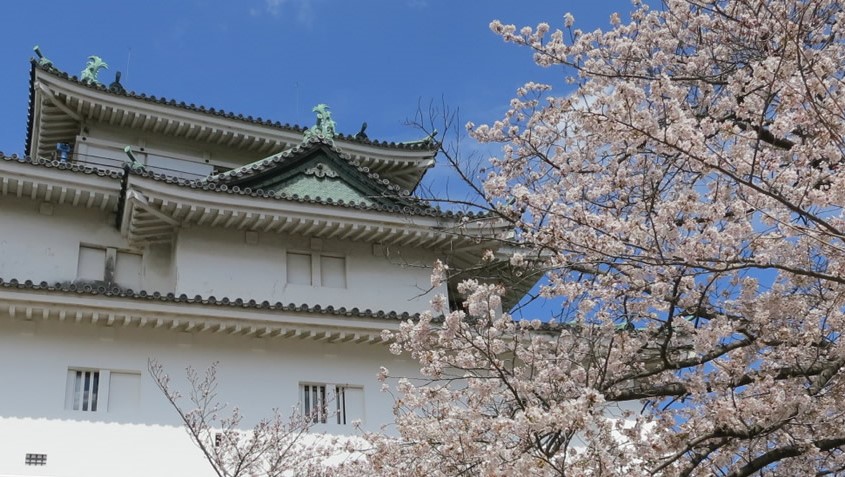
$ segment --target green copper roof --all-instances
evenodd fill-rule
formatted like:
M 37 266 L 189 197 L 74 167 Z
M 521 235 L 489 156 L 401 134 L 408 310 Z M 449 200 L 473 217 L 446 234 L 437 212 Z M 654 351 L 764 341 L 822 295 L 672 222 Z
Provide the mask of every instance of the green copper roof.
M 336 123 L 332 120 L 330 109 L 328 105 L 322 103 L 315 106 L 312 110 L 312 112 L 316 113 L 316 124 L 304 132 L 304 141 L 316 136 L 320 136 L 328 140 L 332 140 L 336 133 Z
M 410 193 L 360 166 L 323 136 L 316 136 L 289 150 L 221 174 L 211 176 L 200 182 L 244 188 L 301 197 L 318 197 L 324 200 L 365 205 L 404 206 L 413 202 Z
M 373 205 L 374 201 L 369 198 L 361 191 L 352 187 L 342 179 L 339 175 L 318 177 L 311 175 L 304 174 L 293 177 L 285 183 L 280 185 L 277 191 L 284 192 L 289 195 L 294 195 L 325 198 L 335 201 L 351 202 L 369 205 Z
M 331 150 L 319 148 L 299 158 L 288 162 L 288 167 L 281 167 L 243 184 L 255 189 L 259 189 L 269 192 L 281 192 L 291 195 L 318 197 L 335 201 L 353 202 L 370 205 L 374 203 L 372 198 L 383 196 L 385 192 L 360 179 L 358 171 L 341 162 Z

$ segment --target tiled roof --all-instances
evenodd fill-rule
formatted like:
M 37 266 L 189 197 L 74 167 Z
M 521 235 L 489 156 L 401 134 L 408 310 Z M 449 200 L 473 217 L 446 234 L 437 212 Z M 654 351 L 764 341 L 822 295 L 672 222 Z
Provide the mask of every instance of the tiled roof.
M 0 161 L 13 162 L 35 166 L 51 168 L 85 174 L 91 174 L 103 177 L 107 177 L 115 179 L 120 179 L 123 175 L 122 171 L 109 170 L 67 162 L 63 162 L 56 160 L 35 159 L 25 156 L 19 156 L 15 154 L 8 156 L 0 151 Z
M 264 159 L 200 180 L 202 182 L 224 183 L 231 180 L 235 180 L 255 175 L 284 163 L 291 159 L 304 155 L 323 146 L 329 149 L 366 177 L 382 188 L 397 196 L 404 197 L 410 196 L 410 191 L 404 190 L 399 186 L 392 183 L 389 179 L 381 177 L 378 173 L 370 172 L 369 168 L 361 166 L 331 141 L 320 136 L 314 136 L 294 147 Z
M 484 214 L 445 211 L 437 207 L 432 207 L 418 199 L 407 205 L 388 206 L 376 204 L 367 204 L 339 201 L 317 197 L 290 195 L 283 193 L 268 193 L 261 190 L 242 189 L 236 186 L 230 188 L 226 185 L 205 184 L 180 178 L 160 174 L 148 171 L 134 171 L 127 167 L 122 171 L 115 171 L 54 160 L 35 159 L 24 156 L 13 155 L 7 156 L 0 152 L 0 165 L 3 161 L 20 163 L 40 167 L 44 167 L 84 174 L 89 174 L 116 179 L 121 179 L 126 173 L 192 189 L 247 196 L 257 198 L 283 200 L 312 204 L 335 206 L 355 209 L 423 216 L 441 217 L 451 219 L 459 219 L 465 217 L 474 218 L 483 217 Z
M 295 312 L 336 316 L 393 320 L 417 319 L 419 315 L 405 312 L 362 310 L 357 308 L 310 306 L 306 304 L 284 304 L 280 302 L 272 303 L 268 301 L 245 300 L 240 298 L 231 298 L 225 297 L 218 299 L 213 296 L 203 297 L 199 295 L 192 297 L 182 294 L 139 291 L 117 287 L 98 286 L 91 284 L 60 283 L 50 284 L 44 281 L 37 283 L 30 280 L 20 280 L 16 279 L 6 280 L 0 278 L 0 288 L 42 291 L 109 298 L 125 298 L 141 301 L 237 308 L 274 311 L 279 312 Z
M 75 76 L 70 75 L 51 66 L 40 66 L 36 59 L 31 59 L 32 69 L 32 75 L 30 93 L 30 101 L 29 122 L 27 130 L 27 149 L 29 145 L 29 138 L 31 134 L 32 124 L 34 92 L 31 87 L 34 83 L 34 73 L 37 68 L 81 86 L 99 91 L 101 93 L 141 100 L 152 103 L 161 104 L 185 110 L 242 121 L 246 123 L 266 126 L 289 131 L 304 133 L 309 128 L 295 124 L 283 123 L 249 115 L 237 114 L 220 109 L 212 108 L 185 102 L 132 91 L 114 91 L 102 85 L 83 83 Z M 345 141 L 383 148 L 409 150 L 428 150 L 433 151 L 437 149 L 438 143 L 433 140 L 425 140 L 409 142 L 396 142 L 372 140 L 345 134 L 337 133 L 334 138 Z
M 257 198 L 283 200 L 312 204 L 336 206 L 364 210 L 422 216 L 428 216 L 452 219 L 485 217 L 487 215 L 481 213 L 444 211 L 438 207 L 432 207 L 422 200 L 414 198 L 414 202 L 407 205 L 399 205 L 391 206 L 376 204 L 365 204 L 354 202 L 335 201 L 329 198 L 290 195 L 283 193 L 274 193 L 235 186 L 230 187 L 225 184 L 219 185 L 174 177 L 147 171 L 137 171 L 126 168 L 129 174 L 183 187 L 199 190 L 246 196 Z

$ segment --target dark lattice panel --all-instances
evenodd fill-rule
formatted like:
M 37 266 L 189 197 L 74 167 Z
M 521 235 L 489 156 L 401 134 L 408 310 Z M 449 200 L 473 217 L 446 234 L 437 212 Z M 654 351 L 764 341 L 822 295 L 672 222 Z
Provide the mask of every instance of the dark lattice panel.
M 47 458 L 46 454 L 27 453 L 25 459 L 25 465 L 41 466 L 46 465 Z

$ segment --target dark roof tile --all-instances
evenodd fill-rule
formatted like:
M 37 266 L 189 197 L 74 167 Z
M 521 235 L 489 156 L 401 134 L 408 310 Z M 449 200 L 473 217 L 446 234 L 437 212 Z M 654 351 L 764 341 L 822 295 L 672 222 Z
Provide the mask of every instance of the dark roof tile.
M 0 161 L 13 162 L 35 166 L 50 168 L 85 174 L 91 174 L 114 179 L 119 179 L 123 177 L 122 171 L 104 169 L 83 165 L 78 163 L 64 162 L 56 160 L 36 159 L 26 156 L 19 156 L 15 154 L 8 156 L 0 151 Z
M 347 316 L 365 318 L 375 318 L 391 320 L 405 320 L 418 318 L 420 314 L 412 314 L 407 312 L 385 311 L 373 311 L 368 309 L 362 312 L 357 308 L 348 309 L 344 307 L 335 308 L 331 306 L 323 307 L 319 305 L 310 306 L 306 304 L 297 305 L 292 303 L 287 305 L 277 302 L 271 305 L 267 300 L 259 303 L 252 299 L 246 301 L 240 297 L 232 299 L 225 297 L 219 300 L 212 296 L 204 298 L 199 294 L 190 299 L 184 293 L 177 296 L 173 293 L 163 294 L 157 291 L 151 292 L 144 290 L 136 292 L 130 289 L 116 286 L 106 286 L 100 283 L 84 282 L 58 282 L 53 284 L 43 281 L 36 283 L 31 280 L 23 280 L 15 279 L 5 280 L 0 277 L 0 288 L 22 289 L 82 295 L 100 296 L 172 303 L 198 304 L 215 306 L 236 307 L 250 309 L 262 309 L 283 312 L 299 312 L 337 316 Z
M 194 180 L 190 181 L 149 171 L 136 171 L 127 167 L 123 169 L 129 174 L 179 186 L 213 192 L 267 199 L 284 200 L 312 204 L 325 205 L 355 209 L 381 212 L 398 213 L 409 215 L 438 217 L 452 219 L 459 219 L 466 217 L 471 219 L 485 217 L 484 213 L 445 211 L 439 208 L 430 206 L 427 202 L 411 197 L 405 198 L 414 200 L 417 205 L 395 206 L 389 206 L 378 204 L 366 204 L 355 202 L 324 200 L 318 197 L 300 196 L 298 194 L 270 193 L 260 189 L 253 190 L 248 188 L 242 189 L 237 186 L 230 187 L 226 184 L 216 185 L 214 183 Z
M 391 193 L 405 199 L 411 198 L 411 192 L 403 189 L 386 178 L 382 178 L 376 172 L 370 172 L 369 168 L 361 166 L 359 162 L 354 160 L 332 141 L 319 136 L 315 136 L 287 150 L 231 170 L 199 180 L 199 182 L 224 182 L 233 178 L 240 178 L 250 174 L 265 171 L 296 157 L 299 157 L 321 147 L 329 148 L 335 154 L 373 182 L 385 188 Z

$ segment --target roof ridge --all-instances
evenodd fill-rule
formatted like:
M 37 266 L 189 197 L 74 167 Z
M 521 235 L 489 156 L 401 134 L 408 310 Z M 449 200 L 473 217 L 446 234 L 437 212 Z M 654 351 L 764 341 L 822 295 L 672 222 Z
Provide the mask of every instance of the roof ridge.
M 78 85 L 112 95 L 126 97 L 179 108 L 190 111 L 242 121 L 250 124 L 261 125 L 294 132 L 304 132 L 310 128 L 303 126 L 255 117 L 212 107 L 208 108 L 202 105 L 197 105 L 160 96 L 137 93 L 132 90 L 114 91 L 103 85 L 85 83 L 75 76 L 51 66 L 40 65 L 36 59 L 31 58 L 33 76 L 36 68 L 62 79 L 68 80 Z M 407 142 L 383 141 L 357 137 L 349 134 L 337 133 L 334 137 L 347 142 L 390 149 L 433 151 L 437 149 L 437 142 L 424 140 Z

